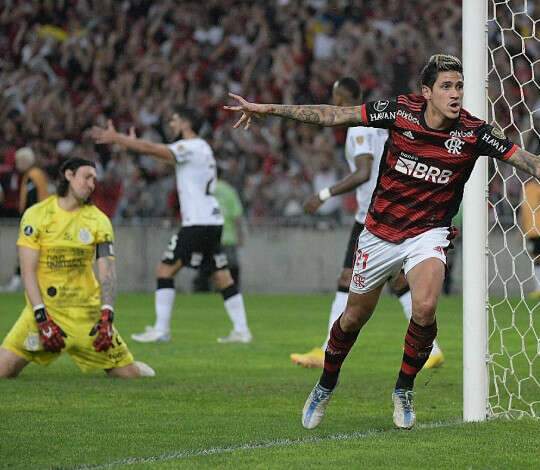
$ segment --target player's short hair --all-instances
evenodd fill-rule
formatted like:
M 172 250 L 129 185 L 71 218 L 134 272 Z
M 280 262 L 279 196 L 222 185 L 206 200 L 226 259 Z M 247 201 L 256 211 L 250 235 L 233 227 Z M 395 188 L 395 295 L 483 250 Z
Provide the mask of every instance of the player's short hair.
M 75 157 L 66 160 L 61 166 L 59 172 L 59 181 L 57 191 L 58 196 L 63 197 L 67 195 L 69 186 L 69 182 L 66 177 L 65 174 L 68 169 L 74 172 L 79 168 L 83 166 L 92 166 L 95 170 L 96 166 L 92 161 L 81 158 Z
M 180 117 L 190 122 L 191 123 L 191 127 L 194 132 L 198 134 L 203 124 L 203 120 L 199 114 L 192 108 L 182 105 L 174 105 L 173 108 L 173 113 L 176 113 Z
M 335 86 L 340 87 L 338 88 L 343 88 L 348 91 L 353 99 L 356 100 L 361 99 L 362 91 L 358 83 L 354 78 L 350 77 L 344 77 L 339 79 L 335 82 Z
M 420 85 L 432 88 L 440 72 L 453 71 L 460 72 L 463 76 L 463 69 L 462 62 L 455 56 L 444 54 L 436 54 L 431 56 L 429 60 L 422 70 L 420 76 Z

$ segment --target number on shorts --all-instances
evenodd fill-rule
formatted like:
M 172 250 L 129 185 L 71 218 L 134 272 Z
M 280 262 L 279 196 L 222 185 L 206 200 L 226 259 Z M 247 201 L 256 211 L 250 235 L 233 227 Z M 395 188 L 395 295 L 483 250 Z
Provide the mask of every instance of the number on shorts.
M 362 264 L 362 268 L 364 271 L 367 267 L 367 264 L 369 256 L 369 254 L 364 252 L 362 254 L 363 263 Z
M 369 253 L 363 252 L 362 250 L 358 250 L 355 262 L 355 265 L 361 264 L 359 263 L 362 262 L 362 270 L 364 270 L 367 268 L 367 264 L 369 256 Z
M 178 235 L 176 234 L 172 236 L 169 242 L 167 249 L 169 251 L 174 251 L 177 245 L 178 239 Z

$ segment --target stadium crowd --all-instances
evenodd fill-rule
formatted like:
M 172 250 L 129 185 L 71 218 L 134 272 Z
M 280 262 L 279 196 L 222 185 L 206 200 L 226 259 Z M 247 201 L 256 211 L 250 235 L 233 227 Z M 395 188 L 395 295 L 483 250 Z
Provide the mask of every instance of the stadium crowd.
M 366 0 L 359 3 L 339 0 L 218 0 L 196 1 L 105 0 L 5 0 L 0 7 L 0 178 L 5 200 L 0 214 L 9 215 L 16 206 L 17 179 L 13 164 L 15 149 L 29 145 L 38 157 L 40 165 L 54 178 L 60 162 L 69 156 L 89 158 L 97 163 L 100 182 L 94 200 L 114 220 L 135 220 L 149 216 L 173 216 L 177 210 L 172 169 L 150 159 L 95 145 L 89 139 L 87 129 L 111 118 L 122 132 L 135 125 L 138 135 L 156 141 L 168 140 L 165 111 L 174 103 L 184 103 L 198 110 L 206 120 L 202 135 L 211 143 L 225 178 L 238 189 L 250 219 L 296 216 L 302 213 L 302 202 L 320 185 L 329 185 L 347 171 L 341 153 L 345 130 L 321 129 L 273 119 L 255 126 L 252 132 L 232 132 L 231 120 L 235 118 L 222 110 L 229 90 L 260 102 L 303 103 L 326 103 L 330 98 L 330 87 L 337 78 L 348 75 L 357 78 L 365 90 L 365 99 L 378 99 L 418 89 L 414 80 L 425 58 L 438 51 L 460 55 L 461 9 L 459 0 L 401 2 L 397 0 Z M 355 211 L 354 195 L 325 211 L 330 218 Z

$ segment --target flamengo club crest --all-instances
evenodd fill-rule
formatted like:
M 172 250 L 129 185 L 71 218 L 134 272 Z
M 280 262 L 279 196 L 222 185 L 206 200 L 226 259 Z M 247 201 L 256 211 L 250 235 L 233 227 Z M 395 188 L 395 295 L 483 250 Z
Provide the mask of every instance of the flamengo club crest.
M 451 137 L 444 142 L 444 144 L 447 149 L 448 153 L 456 155 L 461 154 L 462 147 L 466 143 L 460 139 L 456 137 Z

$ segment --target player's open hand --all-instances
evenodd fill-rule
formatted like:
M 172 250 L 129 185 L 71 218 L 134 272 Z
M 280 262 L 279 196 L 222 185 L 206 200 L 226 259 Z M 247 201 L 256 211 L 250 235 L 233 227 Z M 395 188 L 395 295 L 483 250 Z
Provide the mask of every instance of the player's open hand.
M 314 214 L 323 203 L 320 199 L 318 195 L 319 194 L 314 194 L 305 202 L 303 207 L 305 212 L 308 214 Z
M 234 124 L 233 128 L 238 128 L 244 125 L 244 129 L 248 130 L 250 125 L 253 117 L 261 117 L 265 112 L 264 105 L 249 102 L 242 97 L 233 93 L 229 93 L 229 96 L 234 99 L 239 103 L 233 106 L 224 106 L 224 109 L 241 112 L 243 114 L 238 121 Z
M 117 135 L 117 132 L 112 121 L 108 119 L 106 128 L 102 128 L 98 126 L 93 126 L 90 131 L 90 135 L 95 142 L 99 144 L 110 144 L 114 143 Z

